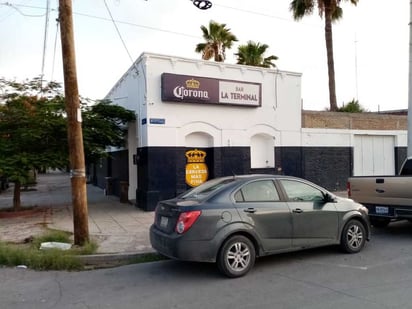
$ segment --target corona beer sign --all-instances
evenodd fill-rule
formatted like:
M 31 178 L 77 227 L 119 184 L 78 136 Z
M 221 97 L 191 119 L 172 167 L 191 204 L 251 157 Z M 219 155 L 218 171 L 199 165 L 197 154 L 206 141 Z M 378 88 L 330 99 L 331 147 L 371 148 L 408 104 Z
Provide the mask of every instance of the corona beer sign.
M 187 159 L 186 170 L 186 182 L 189 186 L 194 187 L 198 186 L 208 180 L 208 169 L 205 163 L 206 152 L 196 149 L 193 150 L 190 150 L 185 153 Z

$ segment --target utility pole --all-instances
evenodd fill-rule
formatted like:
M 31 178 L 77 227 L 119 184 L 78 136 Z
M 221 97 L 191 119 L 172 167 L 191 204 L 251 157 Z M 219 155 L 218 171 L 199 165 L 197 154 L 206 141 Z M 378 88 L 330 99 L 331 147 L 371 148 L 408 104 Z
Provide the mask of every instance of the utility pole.
M 88 217 L 85 166 L 82 128 L 81 123 L 82 121 L 78 88 L 75 56 L 72 9 L 72 0 L 59 0 L 59 18 L 61 29 L 61 37 L 63 64 L 65 97 L 68 128 L 68 140 L 70 163 L 73 216 L 74 232 L 74 241 L 75 245 L 83 245 L 89 240 Z
M 411 157 L 412 155 L 412 33 L 411 29 L 412 25 L 412 0 L 410 2 L 410 11 L 409 32 L 409 70 L 408 91 L 408 114 L 407 118 L 408 122 L 408 130 L 407 134 L 408 138 L 407 137 L 408 142 L 407 149 L 407 157 Z

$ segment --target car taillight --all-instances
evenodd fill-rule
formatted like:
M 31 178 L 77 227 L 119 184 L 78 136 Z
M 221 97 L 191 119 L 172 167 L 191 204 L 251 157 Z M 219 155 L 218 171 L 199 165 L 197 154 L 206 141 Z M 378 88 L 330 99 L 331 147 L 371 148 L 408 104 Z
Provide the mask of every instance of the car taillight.
M 184 212 L 180 214 L 178 220 L 176 224 L 175 231 L 180 234 L 182 234 L 189 230 L 190 228 L 193 224 L 198 218 L 200 216 L 201 212 L 200 210 L 198 210 L 194 211 Z
M 351 187 L 350 182 L 347 182 L 347 193 L 349 199 L 351 196 Z

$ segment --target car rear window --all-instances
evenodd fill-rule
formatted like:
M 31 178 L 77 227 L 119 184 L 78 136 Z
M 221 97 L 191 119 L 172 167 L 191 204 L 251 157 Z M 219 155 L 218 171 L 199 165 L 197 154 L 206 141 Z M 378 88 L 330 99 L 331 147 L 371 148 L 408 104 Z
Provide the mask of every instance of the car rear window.
M 215 192 L 227 184 L 232 182 L 236 179 L 234 178 L 216 178 L 218 179 L 213 179 L 206 182 L 197 187 L 194 188 L 181 195 L 180 198 L 185 199 L 197 199 L 204 198 Z

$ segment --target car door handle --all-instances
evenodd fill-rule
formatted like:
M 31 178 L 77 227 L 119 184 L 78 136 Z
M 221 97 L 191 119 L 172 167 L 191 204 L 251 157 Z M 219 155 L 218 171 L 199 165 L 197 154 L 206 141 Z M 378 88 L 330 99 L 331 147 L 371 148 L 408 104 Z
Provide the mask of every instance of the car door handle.
M 294 208 L 293 213 L 303 213 L 303 210 L 298 208 L 296 209 L 295 210 Z
M 382 189 L 376 189 L 376 192 L 379 193 L 383 193 L 386 191 Z
M 256 209 L 254 208 L 248 208 L 243 210 L 245 211 L 243 212 L 251 213 L 255 213 L 256 211 Z

